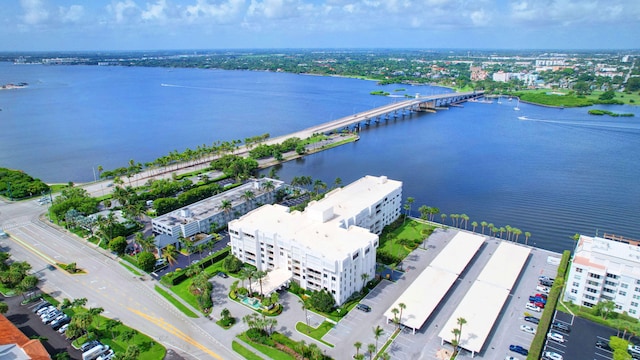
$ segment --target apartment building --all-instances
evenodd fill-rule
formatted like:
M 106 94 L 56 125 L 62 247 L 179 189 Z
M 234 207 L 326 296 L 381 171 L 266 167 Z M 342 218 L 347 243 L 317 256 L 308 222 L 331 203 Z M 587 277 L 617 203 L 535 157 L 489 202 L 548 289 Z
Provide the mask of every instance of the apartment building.
M 303 288 L 311 290 L 325 290 L 332 294 L 337 304 L 342 304 L 355 292 L 361 290 L 367 281 L 374 277 L 379 234 L 384 226 L 399 218 L 402 198 L 402 183 L 383 177 L 366 176 L 347 186 L 331 191 L 322 200 L 310 203 L 304 212 L 295 211 L 290 212 L 288 208 L 280 205 L 265 205 L 229 223 L 229 230 L 232 253 L 242 261 L 254 265 L 260 270 L 268 270 L 278 278 L 278 284 L 271 284 L 271 291 L 294 280 Z
M 598 237 L 592 237 L 581 235 L 576 245 L 566 285 L 564 297 L 565 301 L 570 301 L 581 306 L 592 307 L 601 301 L 611 300 L 615 302 L 615 312 L 627 312 L 631 317 L 640 318 L 640 247 L 636 245 Z
M 261 178 L 251 180 L 239 186 L 216 195 L 152 219 L 152 229 L 155 234 L 166 234 L 177 240 L 180 237 L 188 238 L 200 233 L 209 233 L 214 222 L 218 228 L 225 225 L 231 220 L 240 216 L 264 204 L 270 204 L 274 202 L 276 192 L 285 184 L 281 181 L 268 178 Z M 231 206 L 225 206 L 228 202 Z

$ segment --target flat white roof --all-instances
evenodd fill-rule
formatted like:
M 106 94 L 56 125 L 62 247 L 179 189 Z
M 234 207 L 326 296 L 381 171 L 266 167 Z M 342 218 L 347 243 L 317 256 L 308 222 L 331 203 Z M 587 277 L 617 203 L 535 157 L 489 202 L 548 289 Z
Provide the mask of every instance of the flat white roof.
M 530 249 L 526 247 L 504 241 L 502 241 L 485 266 L 474 283 L 438 335 L 444 340 L 450 342 L 453 338 L 452 329 L 458 328 L 457 319 L 464 318 L 467 322 L 463 327 L 459 346 L 475 353 L 480 352 L 513 287 L 530 253 Z
M 402 188 L 402 181 L 388 179 L 386 176 L 375 176 L 367 175 L 344 187 L 335 189 L 326 194 L 324 198 L 318 201 L 312 202 L 308 205 L 305 211 L 312 212 L 322 212 L 332 207 L 334 216 L 330 221 L 337 221 L 355 216 L 365 209 L 373 205 L 378 200 L 382 199 L 397 190 Z
M 469 290 L 445 325 L 441 329 L 439 337 L 450 343 L 454 337 L 452 330 L 460 327 L 457 323 L 457 318 L 463 318 L 468 322 L 462 326 L 462 332 L 459 345 L 463 348 L 476 353 L 480 352 L 510 292 L 509 290 L 499 288 L 488 283 L 476 281 Z
M 258 231 L 269 234 L 277 234 L 279 238 L 290 240 L 296 239 L 296 243 L 311 250 L 317 255 L 324 256 L 330 259 L 342 259 L 356 251 L 365 247 L 377 240 L 378 236 L 363 228 L 352 226 L 347 229 L 339 227 L 334 224 L 317 221 L 303 213 L 296 211 L 290 213 L 288 208 L 284 206 L 267 204 L 246 214 L 239 219 L 230 222 L 230 228 L 238 227 L 246 232 Z
M 518 245 L 510 242 L 502 241 L 476 280 L 489 283 L 499 287 L 510 291 L 515 283 L 521 271 L 523 266 L 526 262 L 530 253 L 530 248 Z
M 457 275 L 461 274 L 480 247 L 484 242 L 484 237 L 466 232 L 459 232 L 437 256 L 430 264 L 430 266 L 449 271 Z
M 457 279 L 458 275 L 448 271 L 428 266 L 416 279 L 387 310 L 383 315 L 388 319 L 394 319 L 394 316 L 400 316 L 400 314 L 395 315 L 390 311 L 394 308 L 400 309 L 397 305 L 402 302 L 407 306 L 402 312 L 402 317 L 400 323 L 413 329 L 420 329 L 425 322 Z
M 404 303 L 406 307 L 402 314 L 401 324 L 416 329 L 420 328 L 432 313 L 484 242 L 484 237 L 464 232 L 460 232 L 452 238 L 431 263 L 398 298 L 392 306 L 388 308 L 384 315 L 388 319 L 394 319 L 392 309 L 397 308 L 399 303 Z
M 292 273 L 286 269 L 276 268 L 268 272 L 266 277 L 262 279 L 262 291 L 264 295 L 268 295 L 274 291 L 278 289 L 287 283 L 292 277 Z M 252 291 L 260 291 L 260 281 L 255 281 L 252 285 Z

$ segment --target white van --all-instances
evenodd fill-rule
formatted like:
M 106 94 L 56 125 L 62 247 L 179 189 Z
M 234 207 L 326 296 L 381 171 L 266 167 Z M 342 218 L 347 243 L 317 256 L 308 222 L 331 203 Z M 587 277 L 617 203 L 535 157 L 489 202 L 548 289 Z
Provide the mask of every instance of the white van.
M 529 310 L 537 312 L 541 312 L 541 308 L 537 306 L 536 306 L 532 303 L 527 303 L 526 305 L 526 309 Z

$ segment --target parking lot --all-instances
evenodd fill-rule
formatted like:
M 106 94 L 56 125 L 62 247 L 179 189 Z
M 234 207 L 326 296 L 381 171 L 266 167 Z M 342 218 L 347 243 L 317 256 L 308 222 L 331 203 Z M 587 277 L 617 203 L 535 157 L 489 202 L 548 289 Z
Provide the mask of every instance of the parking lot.
M 52 357 L 59 353 L 67 351 L 72 359 L 82 359 L 82 353 L 71 346 L 71 341 L 67 340 L 65 336 L 52 329 L 51 326 L 44 324 L 39 317 L 32 310 L 39 302 L 37 301 L 28 305 L 19 305 L 22 300 L 22 295 L 4 299 L 9 306 L 9 311 L 4 315 L 28 337 L 32 338 L 39 337 L 47 351 Z

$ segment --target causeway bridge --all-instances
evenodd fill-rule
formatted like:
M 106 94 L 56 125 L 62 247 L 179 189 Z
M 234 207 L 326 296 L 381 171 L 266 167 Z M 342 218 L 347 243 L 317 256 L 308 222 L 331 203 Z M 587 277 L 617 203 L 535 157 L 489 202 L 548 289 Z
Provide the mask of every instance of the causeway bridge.
M 484 96 L 484 91 L 472 91 L 474 92 L 450 93 L 433 95 L 414 98 L 386 105 L 352 115 L 337 119 L 286 135 L 286 137 L 278 137 L 267 140 L 266 143 L 277 143 L 281 142 L 287 138 L 296 137 L 303 139 L 319 133 L 328 133 L 352 127 L 359 129 L 362 124 L 368 125 L 372 122 L 378 122 L 400 116 L 404 116 L 413 112 L 435 112 L 436 109 L 450 106 L 454 106 L 464 102 Z

